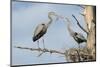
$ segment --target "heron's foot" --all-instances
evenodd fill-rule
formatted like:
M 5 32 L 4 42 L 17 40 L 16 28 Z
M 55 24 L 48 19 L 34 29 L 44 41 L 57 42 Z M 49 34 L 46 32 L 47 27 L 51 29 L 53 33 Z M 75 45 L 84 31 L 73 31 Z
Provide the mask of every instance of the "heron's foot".
M 54 52 L 50 51 L 50 55 L 51 54 Z
M 38 47 L 39 52 L 42 50 L 40 49 L 42 48 Z
M 45 49 L 47 48 L 43 48 L 43 51 L 47 50 Z
M 44 53 L 46 52 L 46 48 L 41 49 L 42 48 L 37 48 L 40 49 L 41 52 L 41 53 L 37 56 L 39 57 Z M 41 51 L 41 50 L 42 50 L 43 51 Z
M 45 47 L 43 49 L 44 51 L 47 50 Z

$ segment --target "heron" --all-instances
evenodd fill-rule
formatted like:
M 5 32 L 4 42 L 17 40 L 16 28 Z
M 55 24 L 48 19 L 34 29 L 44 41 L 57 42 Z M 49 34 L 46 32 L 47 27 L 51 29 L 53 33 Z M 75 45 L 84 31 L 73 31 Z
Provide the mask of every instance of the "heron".
M 50 26 L 53 21 L 52 15 L 53 16 L 57 17 L 56 18 L 57 21 L 58 19 L 58 15 L 54 12 L 49 12 L 48 15 L 49 21 L 46 23 L 44 23 L 38 24 L 35 30 L 32 38 L 33 42 L 37 41 L 38 43 L 38 48 L 40 48 L 39 45 L 39 39 L 45 35 L 49 26 Z M 41 39 L 43 40 L 43 46 L 45 50 L 44 40 L 45 39 Z
M 68 24 L 67 23 L 67 28 L 70 34 L 73 38 L 78 44 L 79 46 L 79 50 L 80 48 L 80 44 L 84 42 L 88 42 L 87 41 L 83 35 L 83 34 L 72 30 L 71 28 L 71 24 L 70 20 L 66 17 L 65 19 L 67 20 Z

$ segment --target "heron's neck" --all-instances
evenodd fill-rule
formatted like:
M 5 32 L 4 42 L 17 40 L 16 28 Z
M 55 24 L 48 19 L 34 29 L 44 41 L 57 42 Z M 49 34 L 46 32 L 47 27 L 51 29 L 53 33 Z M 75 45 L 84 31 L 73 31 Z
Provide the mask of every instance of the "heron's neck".
M 49 21 L 47 25 L 48 28 L 51 24 L 53 20 L 51 16 L 52 15 L 48 15 Z
M 74 31 L 71 29 L 71 25 L 69 24 L 68 23 L 67 27 L 70 34 L 72 37 L 74 35 Z
M 74 32 L 71 28 L 72 25 L 70 20 L 68 18 L 65 20 L 68 20 L 64 22 L 67 24 L 67 28 L 71 36 L 74 36 Z

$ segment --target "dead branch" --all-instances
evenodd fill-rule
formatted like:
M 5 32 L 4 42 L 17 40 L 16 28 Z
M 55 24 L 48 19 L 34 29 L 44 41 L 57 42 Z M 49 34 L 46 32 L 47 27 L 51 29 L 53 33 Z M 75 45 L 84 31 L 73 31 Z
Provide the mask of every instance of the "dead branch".
M 77 24 L 82 30 L 88 34 L 88 33 L 80 24 L 76 17 L 72 14 L 73 18 L 77 21 Z
M 42 54 L 41 52 L 39 56 L 44 53 L 46 52 L 51 53 L 49 54 L 55 53 L 59 54 L 64 55 L 65 53 L 55 50 L 50 50 L 46 48 L 45 49 L 39 48 L 31 48 L 27 47 L 15 46 L 15 48 L 24 49 L 32 51 L 39 51 L 40 52 L 41 50 Z
M 28 50 L 33 51 L 37 51 L 41 52 L 38 56 L 38 57 L 42 55 L 42 54 L 47 52 L 51 54 L 54 53 L 62 55 L 66 58 L 66 61 L 77 62 L 84 61 L 88 61 L 95 60 L 95 56 L 90 54 L 89 53 L 86 48 L 80 50 L 80 51 L 79 53 L 79 49 L 75 48 L 71 48 L 67 50 L 64 51 L 66 52 L 62 52 L 55 50 L 50 50 L 46 48 L 45 49 L 39 48 L 31 48 L 27 47 L 15 46 L 15 48 Z
M 85 9 L 85 7 L 81 5 L 75 5 L 82 8 L 83 9 Z

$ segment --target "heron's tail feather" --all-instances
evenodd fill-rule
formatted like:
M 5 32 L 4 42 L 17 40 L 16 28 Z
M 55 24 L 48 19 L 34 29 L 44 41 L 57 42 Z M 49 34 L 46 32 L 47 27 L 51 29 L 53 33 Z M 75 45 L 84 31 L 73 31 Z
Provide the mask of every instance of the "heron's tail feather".
M 37 39 L 38 41 L 37 37 L 32 37 L 33 42 L 35 42 Z
M 86 38 L 84 41 L 85 42 L 87 42 Z

